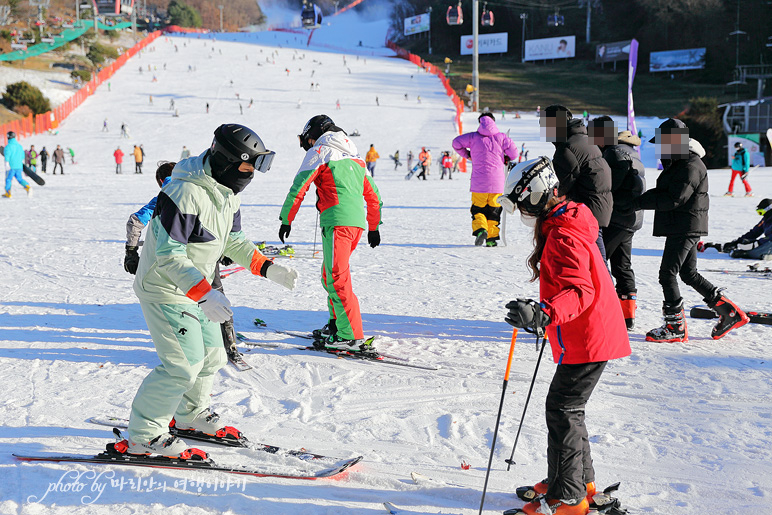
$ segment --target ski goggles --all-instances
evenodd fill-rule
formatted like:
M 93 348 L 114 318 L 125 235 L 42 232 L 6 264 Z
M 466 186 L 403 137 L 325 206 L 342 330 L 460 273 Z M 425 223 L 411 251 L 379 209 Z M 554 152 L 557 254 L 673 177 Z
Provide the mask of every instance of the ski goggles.
M 275 152 L 271 151 L 267 151 L 257 155 L 255 159 L 254 163 L 249 163 L 254 166 L 255 170 L 265 174 L 271 167 L 273 160 L 275 156 Z
M 764 216 L 769 209 L 770 208 L 759 208 L 757 209 L 756 210 L 757 214 L 761 216 Z

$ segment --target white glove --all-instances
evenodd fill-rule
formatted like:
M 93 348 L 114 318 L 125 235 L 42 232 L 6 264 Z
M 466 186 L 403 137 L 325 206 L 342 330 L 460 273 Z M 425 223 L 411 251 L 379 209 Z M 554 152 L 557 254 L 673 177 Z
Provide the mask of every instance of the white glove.
M 295 288 L 298 276 L 297 270 L 273 262 L 266 270 L 266 278 L 282 286 L 291 290 Z
M 212 289 L 200 299 L 198 303 L 199 306 L 210 321 L 221 324 L 229 320 L 233 314 L 230 308 L 231 304 L 225 295 L 216 289 Z

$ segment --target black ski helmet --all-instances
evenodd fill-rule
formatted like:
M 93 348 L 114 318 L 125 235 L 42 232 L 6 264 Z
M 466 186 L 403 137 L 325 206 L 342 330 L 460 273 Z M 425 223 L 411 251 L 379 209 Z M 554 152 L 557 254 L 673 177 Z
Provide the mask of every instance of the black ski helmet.
M 7 134 L 7 139 L 12 139 L 16 137 L 16 133 L 13 131 L 9 131 Z
M 766 212 L 770 210 L 770 208 L 772 205 L 772 199 L 766 198 L 759 202 L 756 209 L 759 214 L 762 215 L 766 214 Z
M 735 142 L 734 147 L 737 148 L 742 148 L 743 146 L 743 144 L 742 143 L 738 141 L 739 142 Z
M 302 132 L 298 136 L 300 141 L 300 145 L 303 150 L 307 151 L 314 146 L 309 143 L 310 138 L 316 140 L 327 131 L 346 132 L 336 126 L 331 118 L 324 114 L 320 114 L 313 117 L 307 122 Z
M 210 148 L 210 157 L 213 167 L 224 168 L 231 164 L 247 162 L 263 173 L 267 172 L 272 161 L 274 153 L 267 149 L 259 136 L 252 130 L 242 125 L 236 124 L 223 124 L 214 131 L 214 138 Z

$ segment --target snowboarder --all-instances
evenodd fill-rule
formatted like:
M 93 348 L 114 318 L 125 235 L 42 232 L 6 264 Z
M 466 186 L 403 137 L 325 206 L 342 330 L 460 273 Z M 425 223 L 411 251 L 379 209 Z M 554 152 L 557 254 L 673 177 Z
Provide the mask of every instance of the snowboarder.
M 526 514 L 583 515 L 589 513 L 589 503 L 595 493 L 595 476 L 585 419 L 585 407 L 608 361 L 630 356 L 631 350 L 620 306 L 603 259 L 596 244 L 598 224 L 588 207 L 570 200 L 558 193 L 558 177 L 548 157 L 540 158 L 517 164 L 507 177 L 501 202 L 511 215 L 519 209 L 523 222 L 534 227 L 535 247 L 528 260 L 533 282 L 539 280 L 540 300 L 516 299 L 506 305 L 509 311 L 505 319 L 511 325 L 542 336 L 546 328 L 556 367 L 546 398 L 546 421 L 548 433 L 547 462 L 547 478 L 529 488 L 542 496 L 522 507 L 518 513 Z
M 65 158 L 64 153 L 60 145 L 57 145 L 57 148 L 54 150 L 53 155 L 54 164 L 53 175 L 56 175 L 57 166 L 60 170 L 61 175 L 64 175 L 63 168 L 63 163 L 65 162 Z
M 359 302 L 352 288 L 349 264 L 350 256 L 356 248 L 364 230 L 368 227 L 367 240 L 372 249 L 380 245 L 381 197 L 373 179 L 364 166 L 354 144 L 343 130 L 335 125 L 329 116 L 321 114 L 310 119 L 299 136 L 300 145 L 306 154 L 281 210 L 279 236 L 283 244 L 290 232 L 292 223 L 311 183 L 316 184 L 318 200 L 316 206 L 319 211 L 323 246 L 322 282 L 328 294 L 329 321 L 326 328 L 325 348 L 357 352 L 371 350 L 370 342 L 364 339 Z M 367 205 L 367 214 L 364 209 L 363 198 Z
M 733 188 L 735 180 L 739 175 L 745 189 L 745 196 L 749 197 L 753 196 L 752 189 L 747 180 L 750 168 L 750 159 L 748 151 L 743 146 L 742 142 L 736 142 L 734 146 L 736 150 L 733 159 L 731 167 L 731 177 L 728 189 L 725 196 L 733 196 Z
M 142 172 L 143 157 L 143 153 L 137 145 L 134 145 L 133 156 L 135 160 L 135 174 L 141 174 Z
M 760 201 L 756 208 L 756 212 L 763 218 L 752 229 L 740 237 L 727 243 L 723 244 L 723 252 L 730 252 L 730 256 L 734 258 L 755 259 L 768 260 L 772 259 L 772 199 L 767 198 Z M 749 249 L 738 249 L 738 245 L 749 246 L 753 247 Z
M 394 160 L 395 166 L 395 172 L 397 169 L 399 165 L 400 167 L 402 163 L 400 162 L 399 157 L 399 150 L 397 150 L 392 157 L 393 162 Z
M 161 362 L 144 380 L 133 401 L 128 429 L 127 452 L 131 454 L 152 454 L 185 459 L 190 453 L 185 441 L 167 432 L 171 422 L 181 432 L 240 435 L 238 430 L 225 425 L 210 407 L 210 395 L 215 374 L 227 362 L 219 325 L 232 316 L 229 299 L 211 286 L 217 261 L 224 254 L 256 275 L 260 275 L 289 289 L 294 289 L 297 279 L 297 271 L 268 260 L 242 232 L 239 194 L 254 177 L 255 170 L 266 172 L 270 167 L 274 153 L 266 149 L 258 135 L 248 128 L 237 124 L 225 124 L 216 129 L 211 147 L 200 155 L 178 163 L 174 168 L 172 179 L 159 195 L 139 262 L 134 287 Z
M 116 174 L 122 174 L 122 163 L 124 154 L 120 148 L 121 147 L 117 147 L 117 148 L 113 155 L 115 160 L 116 166 Z
M 614 207 L 631 202 L 632 198 L 639 196 L 646 190 L 645 169 L 634 148 L 641 145 L 641 139 L 627 130 L 618 133 L 612 119 L 606 115 L 592 120 L 588 129 L 590 142 L 600 148 L 612 174 L 612 193 Z M 628 330 L 633 330 L 637 303 L 637 290 L 634 272 L 632 268 L 632 237 L 643 225 L 643 212 L 622 214 L 617 207 L 612 212 L 609 225 L 603 232 L 604 245 L 610 265 L 611 273 L 616 281 L 616 289 L 622 308 Z
M 7 145 L 3 148 L 4 159 L 7 166 L 5 185 L 5 192 L 2 196 L 7 198 L 11 198 L 11 190 L 12 180 L 15 178 L 20 185 L 26 190 L 28 195 L 31 195 L 31 187 L 23 178 L 22 174 L 23 170 L 25 154 L 23 147 L 16 139 L 16 133 L 10 130 L 7 134 Z
M 509 137 L 499 131 L 495 123 L 495 117 L 491 112 L 485 112 L 478 117 L 479 125 L 477 131 L 464 134 L 454 138 L 452 145 L 454 150 L 463 158 L 472 160 L 472 171 L 470 188 L 472 204 L 470 211 L 472 218 L 472 234 L 475 238 L 474 245 L 481 246 L 495 247 L 499 238 L 499 225 L 501 214 L 501 208 L 497 201 L 503 190 L 505 178 L 503 171 L 506 159 L 516 160 L 518 156 L 517 146 Z
M 47 151 L 45 145 L 40 152 L 39 155 L 41 163 L 41 169 L 42 173 L 47 173 L 47 163 L 49 155 Z
M 687 125 L 681 120 L 670 118 L 661 123 L 656 135 L 648 142 L 656 144 L 663 167 L 654 188 L 633 199 L 630 204 L 619 207 L 620 212 L 650 209 L 655 210 L 653 236 L 666 237 L 659 273 L 659 280 L 664 292 L 663 313 L 665 322 L 663 326 L 649 331 L 646 336 L 646 341 L 665 342 L 688 342 L 688 335 L 682 300 L 677 280 L 677 276 L 703 296 L 706 303 L 720 315 L 719 321 L 711 332 L 713 339 L 719 339 L 732 330 L 748 323 L 749 319 L 743 311 L 697 271 L 697 246 L 701 235 L 707 235 L 709 202 L 707 169 L 701 159 L 706 153 L 698 141 L 689 138 Z
M 574 119 L 570 110 L 559 104 L 553 104 L 546 108 L 539 124 L 546 135 L 546 140 L 552 142 L 555 147 L 553 162 L 560 184 L 560 194 L 565 195 L 571 200 L 585 204 L 592 212 L 600 227 L 597 239 L 598 245 L 605 262 L 606 255 L 602 232 L 608 225 L 611 217 L 613 203 L 611 171 L 598 148 L 589 142 L 585 125 L 581 119 Z
M 377 160 L 380 157 L 378 153 L 374 148 L 374 144 L 371 144 L 369 149 L 365 157 L 366 166 L 372 177 L 374 177 L 374 173 Z
M 431 156 L 431 152 L 424 147 L 422 147 L 422 151 L 419 154 L 418 159 L 421 170 L 419 174 L 417 175 L 417 179 L 427 180 L 426 174 L 429 170 L 432 161 Z
M 449 180 L 452 180 L 452 174 L 453 162 L 449 154 L 449 152 L 445 151 L 441 160 L 442 169 L 441 180 L 443 180 L 447 172 Z

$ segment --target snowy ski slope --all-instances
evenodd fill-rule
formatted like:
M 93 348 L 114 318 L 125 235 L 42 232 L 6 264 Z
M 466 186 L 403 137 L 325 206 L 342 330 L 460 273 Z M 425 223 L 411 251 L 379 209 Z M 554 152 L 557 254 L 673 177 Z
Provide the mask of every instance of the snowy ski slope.
M 318 31 L 318 43 L 351 50 L 306 46 L 306 38 L 285 32 L 229 36 L 236 41 L 163 37 L 131 61 L 62 125 L 58 134 L 21 140 L 24 145 L 74 147 L 78 161 L 27 198 L 17 184 L 0 205 L 0 378 L 0 513 L 59 514 L 150 513 L 181 514 L 378 514 L 387 500 L 413 514 L 477 514 L 511 332 L 503 319 L 507 300 L 538 295 L 525 266 L 531 236 L 515 216 L 508 221 L 508 246 L 491 249 L 472 247 L 467 174 L 442 182 L 435 164 L 427 182 L 404 181 L 405 165 L 395 171 L 388 154 L 429 147 L 436 158 L 454 138 L 453 109 L 438 80 L 380 49 L 386 25 L 361 26 L 347 13 Z M 435 372 L 344 360 L 295 348 L 304 341 L 254 328 L 250 321 L 259 316 L 273 328 L 308 331 L 326 322 L 325 296 L 319 282 L 320 260 L 297 258 L 290 262 L 301 274 L 294 293 L 242 272 L 223 280 L 234 307 L 237 330 L 281 346 L 246 353 L 255 370 L 241 373 L 226 366 L 215 382 L 212 403 L 222 418 L 254 440 L 345 458 L 362 454 L 366 459 L 341 481 L 250 480 L 228 486 L 223 475 L 71 464 L 20 464 L 11 458 L 13 452 L 92 453 L 111 441 L 110 429 L 85 423 L 91 415 L 127 415 L 134 393 L 157 359 L 123 263 L 126 218 L 158 192 L 152 176 L 156 160 L 177 160 L 184 144 L 195 153 L 206 149 L 218 123 L 241 122 L 257 130 L 277 156 L 271 172 L 258 176 L 243 194 L 243 227 L 250 238 L 277 244 L 278 212 L 303 154 L 295 138 L 307 119 L 324 111 L 345 129 L 362 132 L 355 141 L 362 155 L 373 142 L 381 156 L 374 176 L 384 198 L 383 245 L 373 250 L 363 241 L 351 260 L 354 288 L 361 302 L 366 333 L 378 335 L 380 350 L 440 366 Z M 661 291 L 656 278 L 663 240 L 651 237 L 651 212 L 635 238 L 633 257 L 639 285 L 639 326 L 631 335 L 633 356 L 610 363 L 588 407 L 587 417 L 599 485 L 622 481 L 620 497 L 633 514 L 768 513 L 772 488 L 772 368 L 769 357 L 770 328 L 749 325 L 716 342 L 709 338 L 711 321 L 689 320 L 689 344 L 645 343 L 643 333 L 660 324 Z M 512 472 L 504 472 L 537 356 L 531 336 L 518 340 L 486 505 L 487 514 L 520 505 L 513 488 L 546 476 L 546 433 L 541 409 L 554 364 L 542 363 Z M 755 169 L 750 176 L 757 198 L 723 198 L 729 171 L 711 170 L 711 241 L 729 241 L 755 224 L 757 199 L 772 195 L 770 169 Z M 705 273 L 744 307 L 769 310 L 769 279 Z M 519 144 L 525 141 L 531 157 L 552 153 L 551 145 L 540 141 L 534 112 L 498 124 Z M 313 198 L 306 198 L 288 242 L 307 256 L 315 239 Z M 221 461 L 306 468 L 287 459 L 203 446 Z M 144 175 L 135 175 L 128 154 L 123 175 L 115 175 L 112 153 L 119 144 L 127 155 L 134 144 L 143 144 L 147 155 Z M 746 264 L 711 251 L 700 256 L 700 269 L 743 269 Z M 455 485 L 413 485 L 411 470 Z M 682 288 L 687 307 L 703 302 L 693 290 Z M 120 122 L 128 124 L 131 138 L 119 138 Z M 465 115 L 465 128 L 475 130 L 475 116 Z M 649 135 L 658 120 L 640 121 Z M 180 117 L 168 108 L 173 98 Z M 110 132 L 100 132 L 106 117 Z

